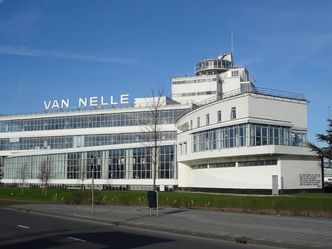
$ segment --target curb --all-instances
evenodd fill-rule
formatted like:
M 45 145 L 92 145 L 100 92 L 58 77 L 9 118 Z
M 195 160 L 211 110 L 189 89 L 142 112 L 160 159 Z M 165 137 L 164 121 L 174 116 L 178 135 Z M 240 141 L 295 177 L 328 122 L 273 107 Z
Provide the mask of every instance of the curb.
M 81 221 L 102 223 L 103 224 L 107 224 L 124 227 L 144 229 L 148 230 L 166 232 L 175 234 L 179 234 L 210 239 L 214 239 L 237 243 L 242 244 L 247 244 L 271 246 L 276 247 L 282 248 L 297 249 L 311 249 L 324 248 L 328 249 L 328 247 L 307 246 L 306 244 L 295 244 L 287 243 L 280 241 L 273 241 L 263 240 L 241 236 L 219 235 L 215 234 L 198 232 L 182 229 L 152 225 L 148 225 L 141 223 L 129 222 L 116 220 L 112 220 L 88 216 L 72 214 L 67 214 L 36 210 L 25 208 L 15 207 L 1 206 L 0 208 L 10 210 L 21 212 L 27 212 L 35 214 L 64 218 Z

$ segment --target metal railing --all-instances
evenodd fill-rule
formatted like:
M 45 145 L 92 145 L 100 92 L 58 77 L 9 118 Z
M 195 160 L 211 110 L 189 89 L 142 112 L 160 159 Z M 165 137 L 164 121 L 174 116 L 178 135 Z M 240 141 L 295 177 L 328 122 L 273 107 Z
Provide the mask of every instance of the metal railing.
M 251 93 L 268 96 L 274 97 L 278 97 L 283 98 L 295 100 L 305 101 L 307 100 L 305 96 L 302 94 L 284 91 L 277 90 L 273 89 L 264 88 L 260 88 L 252 86 L 247 86 L 236 90 L 235 92 L 229 92 L 224 94 L 223 97 L 224 98 L 233 96 L 234 94 L 236 95 L 246 93 Z
M 303 101 L 307 101 L 306 97 L 302 94 L 290 92 L 271 89 L 265 88 L 259 88 L 252 86 L 245 86 L 247 87 L 242 87 L 222 94 L 221 97 L 214 96 L 197 103 L 194 103 L 198 106 L 200 106 L 222 99 L 226 99 L 247 93 L 251 93 L 261 95 L 273 97 L 283 98 L 287 99 Z

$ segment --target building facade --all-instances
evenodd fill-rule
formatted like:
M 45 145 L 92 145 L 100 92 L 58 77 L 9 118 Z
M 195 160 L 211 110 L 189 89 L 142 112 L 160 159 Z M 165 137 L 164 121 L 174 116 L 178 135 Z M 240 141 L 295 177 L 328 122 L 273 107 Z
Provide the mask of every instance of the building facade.
M 42 185 L 45 169 L 49 176 L 49 184 L 54 186 L 71 187 L 90 187 L 93 178 L 98 188 L 111 189 L 140 190 L 151 189 L 153 174 L 153 156 L 157 153 L 157 186 L 162 190 L 182 189 L 204 191 L 214 191 L 259 192 L 274 193 L 308 189 L 313 190 L 321 188 L 321 179 L 319 162 L 306 146 L 307 122 L 307 100 L 301 95 L 256 88 L 246 68 L 233 65 L 232 55 L 227 54 L 198 62 L 194 76 L 172 78 L 172 98 L 162 97 L 135 99 L 133 107 L 111 108 L 103 109 L 103 97 L 97 106 L 97 99 L 92 99 L 95 110 L 81 110 L 64 112 L 62 107 L 68 107 L 70 101 L 44 102 L 45 107 L 60 110 L 40 114 L 0 116 L 0 169 L 2 173 L 2 183 L 9 185 L 21 184 L 32 185 Z M 158 150 L 153 148 L 154 132 L 151 127 L 154 114 L 153 109 L 156 101 L 160 101 L 156 128 L 158 132 Z
M 0 152 L 3 177 L 2 182 L 7 185 L 18 184 L 41 185 L 43 180 L 42 172 L 47 169 L 50 179 L 48 185 L 76 188 L 85 185 L 89 188 L 93 177 L 97 187 L 133 190 L 149 189 L 151 185 L 152 171 L 153 136 L 150 128 L 153 112 L 149 106 L 135 106 L 137 107 L 98 110 L 48 113 L 29 115 L 6 116 L 0 117 Z M 167 189 L 173 189 L 177 184 L 177 170 L 175 158 L 176 134 L 175 120 L 188 110 L 188 106 L 175 104 L 169 105 L 165 102 L 159 111 L 158 128 L 158 135 L 162 141 L 158 142 L 157 184 Z

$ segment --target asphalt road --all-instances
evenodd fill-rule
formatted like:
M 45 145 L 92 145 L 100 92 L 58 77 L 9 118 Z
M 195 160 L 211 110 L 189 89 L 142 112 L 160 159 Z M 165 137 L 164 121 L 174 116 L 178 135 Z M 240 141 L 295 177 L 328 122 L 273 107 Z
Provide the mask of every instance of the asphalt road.
M 0 248 L 30 249 L 65 248 L 95 248 L 93 249 L 104 248 L 129 249 L 130 248 L 182 248 L 188 248 L 193 249 L 197 248 L 242 249 L 242 248 L 251 249 L 255 248 L 260 249 L 271 249 L 271 247 L 243 244 L 218 240 L 208 239 L 190 236 L 179 235 L 170 233 L 133 228 L 123 227 L 95 222 L 64 218 L 57 217 L 10 210 L 0 209 Z

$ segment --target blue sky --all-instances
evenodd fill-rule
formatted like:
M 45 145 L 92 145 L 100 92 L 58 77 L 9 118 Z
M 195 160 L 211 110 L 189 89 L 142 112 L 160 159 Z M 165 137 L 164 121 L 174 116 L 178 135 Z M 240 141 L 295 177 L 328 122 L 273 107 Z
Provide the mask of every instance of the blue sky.
M 43 100 L 67 98 L 75 100 L 79 97 L 118 95 L 122 93 L 129 93 L 131 98 L 148 96 L 152 88 L 156 89 L 164 87 L 166 94 L 170 94 L 170 77 L 193 74 L 194 66 L 201 59 L 215 57 L 219 54 L 230 51 L 230 30 L 234 31 L 234 55 L 236 64 L 245 65 L 256 80 L 256 86 L 306 94 L 310 102 L 308 106 L 309 137 L 311 141 L 315 132 L 325 132 L 328 113 L 328 106 L 332 106 L 332 70 L 330 65 L 332 57 L 332 1 L 326 0 L 307 1 L 303 0 L 282 1 L 248 0 L 223 1 L 219 0 L 191 1 L 179 0 L 155 1 L 67 0 L 0 0 L 0 114 L 38 112 L 43 111 Z

